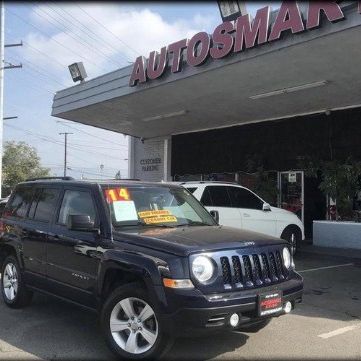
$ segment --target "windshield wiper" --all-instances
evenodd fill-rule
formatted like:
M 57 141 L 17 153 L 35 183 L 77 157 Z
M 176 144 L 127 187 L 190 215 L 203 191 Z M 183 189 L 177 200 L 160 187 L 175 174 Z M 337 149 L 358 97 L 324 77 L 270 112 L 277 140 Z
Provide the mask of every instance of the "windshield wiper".
M 152 227 L 171 228 L 175 228 L 175 226 L 173 226 L 165 224 L 148 224 L 144 222 L 140 221 L 136 222 L 138 223 L 128 224 L 121 225 L 118 227 L 126 227 L 137 226 Z
M 186 219 L 187 223 L 177 224 L 176 227 L 191 226 L 210 226 L 209 224 L 202 222 L 195 221 L 188 219 Z

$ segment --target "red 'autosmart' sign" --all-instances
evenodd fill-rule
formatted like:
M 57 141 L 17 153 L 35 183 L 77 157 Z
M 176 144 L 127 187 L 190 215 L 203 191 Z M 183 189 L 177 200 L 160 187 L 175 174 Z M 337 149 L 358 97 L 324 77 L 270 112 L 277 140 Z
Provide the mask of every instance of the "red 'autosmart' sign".
M 205 32 L 199 32 L 190 39 L 183 39 L 161 49 L 160 53 L 152 50 L 147 61 L 142 55 L 136 59 L 128 86 L 132 86 L 161 77 L 169 65 L 171 73 L 181 72 L 181 67 L 184 49 L 186 49 L 186 61 L 189 66 L 198 66 L 202 64 L 210 57 L 214 59 L 221 59 L 232 53 L 237 53 L 255 46 L 280 39 L 282 33 L 289 30 L 294 34 L 319 27 L 322 13 L 331 23 L 345 19 L 342 10 L 336 1 L 309 1 L 307 19 L 303 20 L 297 1 L 283 1 L 272 26 L 269 25 L 270 11 L 270 6 L 259 9 L 253 21 L 248 14 L 241 16 L 234 22 L 226 21 L 216 27 L 212 35 Z M 361 13 L 361 1 L 358 1 L 358 12 Z

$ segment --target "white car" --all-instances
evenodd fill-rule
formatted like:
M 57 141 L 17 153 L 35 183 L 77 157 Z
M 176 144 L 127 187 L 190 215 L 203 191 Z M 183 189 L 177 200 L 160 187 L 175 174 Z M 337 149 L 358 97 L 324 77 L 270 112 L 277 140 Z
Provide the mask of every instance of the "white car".
M 235 183 L 207 182 L 199 181 L 181 183 L 181 185 L 189 190 L 205 207 L 209 211 L 218 217 L 219 224 L 236 228 L 245 229 L 284 239 L 290 243 L 294 254 L 299 246 L 300 241 L 304 239 L 304 228 L 300 219 L 293 213 L 283 209 L 271 206 L 252 191 Z

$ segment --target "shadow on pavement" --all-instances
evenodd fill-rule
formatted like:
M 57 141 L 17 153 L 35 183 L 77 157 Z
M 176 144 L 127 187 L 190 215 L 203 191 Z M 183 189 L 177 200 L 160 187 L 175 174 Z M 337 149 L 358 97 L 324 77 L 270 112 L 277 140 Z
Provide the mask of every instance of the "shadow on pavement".
M 168 354 L 165 357 L 166 360 L 208 360 L 235 350 L 246 344 L 248 337 L 246 334 L 235 332 L 224 332 L 226 333 L 213 334 L 208 337 L 186 338 L 177 340 L 175 344 Z
M 38 294 L 34 294 L 34 300 L 29 307 L 19 310 L 8 309 L 0 300 L 0 318 L 1 322 L 0 333 L 0 359 L 8 356 L 17 359 L 24 359 L 24 352 L 43 359 L 96 360 L 115 360 L 114 356 L 108 349 L 99 330 L 96 314 L 58 300 Z
M 34 294 L 33 302 L 29 307 L 19 310 L 10 309 L 0 300 L 0 359 L 5 359 L 7 355 L 19 360 L 25 358 L 25 353 L 44 359 L 79 360 L 117 360 L 112 352 L 108 350 L 102 335 L 99 329 L 96 314 L 82 309 L 76 306 L 58 300 L 54 298 L 38 294 Z M 249 336 L 228 332 L 205 338 L 179 339 L 165 358 L 175 360 L 205 360 L 213 358 L 227 352 L 231 352 L 245 344 Z

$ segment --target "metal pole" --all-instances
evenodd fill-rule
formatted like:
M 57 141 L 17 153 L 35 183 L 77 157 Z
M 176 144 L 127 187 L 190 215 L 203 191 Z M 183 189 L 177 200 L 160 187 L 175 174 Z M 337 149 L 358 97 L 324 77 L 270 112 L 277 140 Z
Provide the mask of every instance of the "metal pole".
M 0 199 L 2 196 L 2 189 L 3 179 L 2 168 L 3 146 L 3 124 L 4 94 L 3 90 L 4 86 L 4 23 L 5 19 L 4 12 L 4 3 L 5 2 L 1 1 L 0 8 Z
M 64 156 L 64 177 L 66 177 L 67 167 L 67 137 L 69 134 L 73 134 L 74 133 L 64 132 L 63 133 L 59 133 L 59 135 L 64 135 L 65 139 Z

